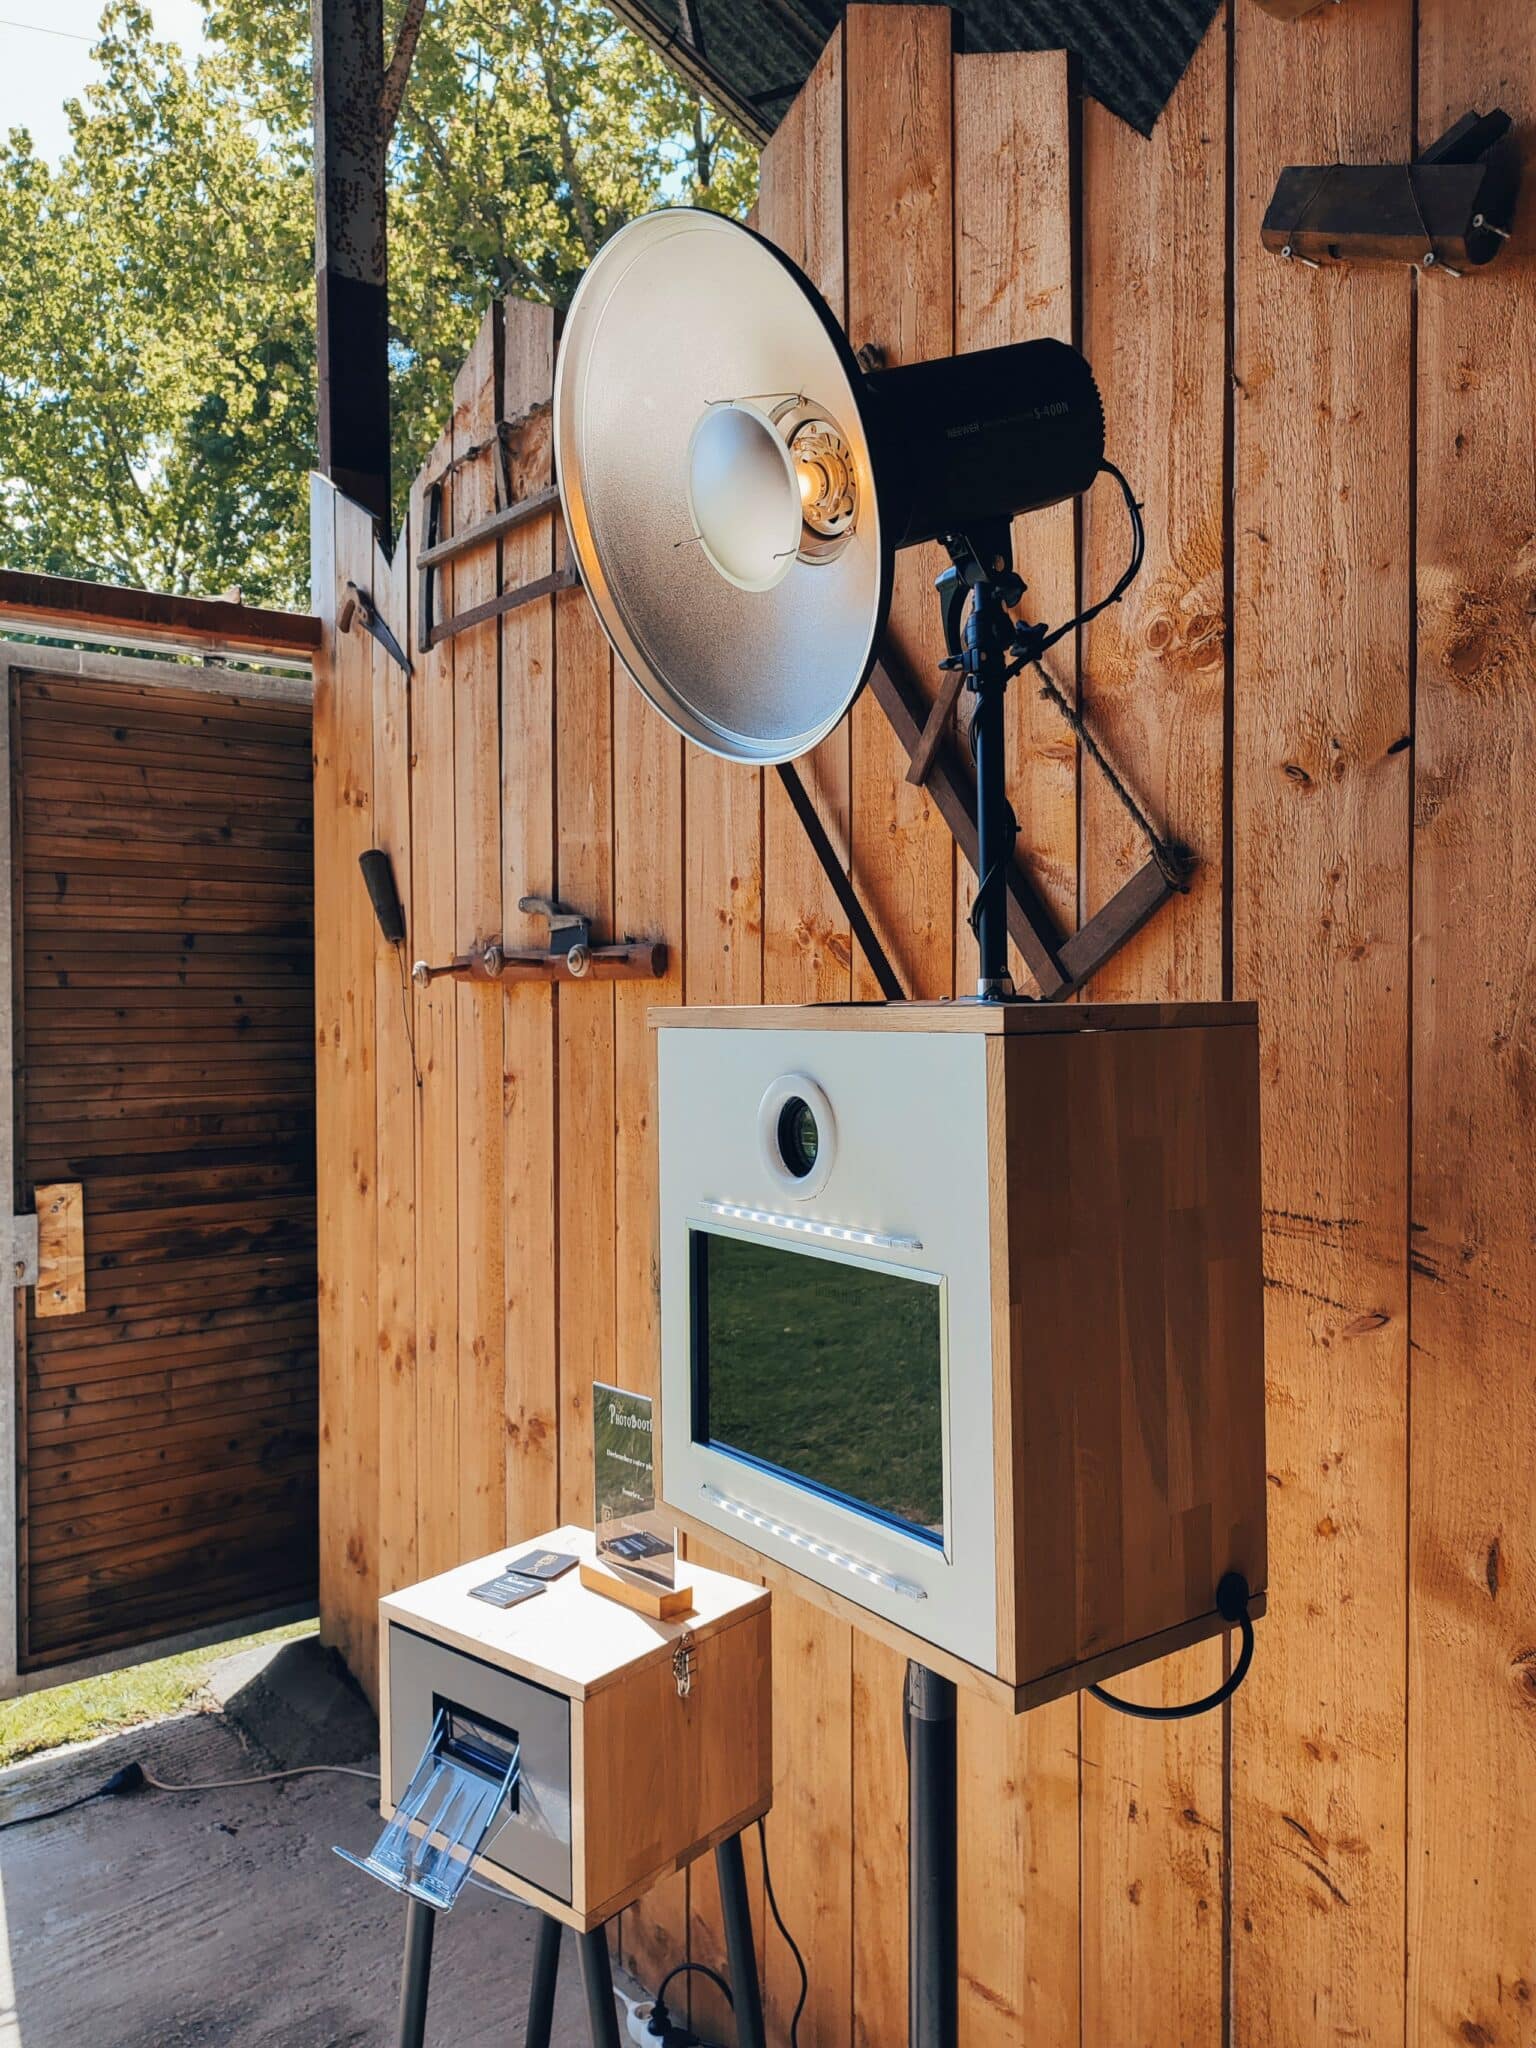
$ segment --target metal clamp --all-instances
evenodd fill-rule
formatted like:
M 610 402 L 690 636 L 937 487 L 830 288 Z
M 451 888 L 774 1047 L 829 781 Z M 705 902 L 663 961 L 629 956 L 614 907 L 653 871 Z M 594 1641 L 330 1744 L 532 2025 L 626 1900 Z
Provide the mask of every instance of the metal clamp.
M 542 916 L 549 925 L 549 954 L 564 955 L 568 971 L 575 977 L 583 977 L 590 971 L 592 956 L 590 920 L 554 898 L 530 895 L 519 899 L 518 908 L 522 914 Z

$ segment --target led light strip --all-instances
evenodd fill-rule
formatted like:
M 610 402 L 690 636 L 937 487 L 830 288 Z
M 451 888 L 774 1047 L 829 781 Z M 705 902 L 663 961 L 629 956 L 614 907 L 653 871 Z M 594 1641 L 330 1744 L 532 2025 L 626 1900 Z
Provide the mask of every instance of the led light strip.
M 724 1512 L 846 1571 L 860 1579 L 913 1600 L 927 1599 L 926 1589 L 917 1583 L 850 1556 L 796 1528 L 727 1495 L 708 1483 L 702 1483 L 703 1494 Z
M 701 1206 L 710 1213 L 725 1218 L 781 1228 L 803 1235 L 821 1239 L 893 1250 L 914 1251 L 923 1249 L 921 1239 L 909 1234 L 883 1233 L 772 1212 L 707 1198 Z

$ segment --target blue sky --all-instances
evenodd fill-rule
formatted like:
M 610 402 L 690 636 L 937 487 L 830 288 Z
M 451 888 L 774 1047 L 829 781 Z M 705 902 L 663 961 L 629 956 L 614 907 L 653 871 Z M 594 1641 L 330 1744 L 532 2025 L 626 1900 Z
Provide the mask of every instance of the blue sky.
M 94 72 L 90 52 L 102 10 L 102 0 L 0 0 L 0 134 L 20 125 L 29 129 L 39 153 L 54 159 L 68 146 L 68 128 L 64 113 L 65 100 L 78 96 Z M 194 53 L 202 43 L 202 0 L 149 0 L 157 33 Z

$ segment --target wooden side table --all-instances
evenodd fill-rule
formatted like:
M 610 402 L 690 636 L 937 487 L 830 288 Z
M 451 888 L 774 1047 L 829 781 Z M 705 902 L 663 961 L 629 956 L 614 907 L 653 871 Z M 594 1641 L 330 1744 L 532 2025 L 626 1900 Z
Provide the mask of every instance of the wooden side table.
M 563 1926 L 575 1930 L 595 2048 L 619 2048 L 605 1925 L 658 1881 L 712 1848 L 718 1869 L 741 2048 L 763 2048 L 763 2020 L 740 1837 L 771 1805 L 771 1608 L 766 1589 L 689 1563 L 695 1611 L 672 1621 L 654 1621 L 581 1586 L 575 1567 L 536 1597 L 503 1610 L 472 1595 L 531 1548 L 594 1557 L 592 1532 L 563 1526 L 381 1600 L 381 1810 L 388 1824 L 367 1858 L 340 1851 L 407 1898 L 407 1920 L 400 2006 L 399 2048 L 423 2044 L 436 1913 L 448 1911 L 470 1875 L 539 1909 L 541 1919 L 526 2038 L 529 2048 L 547 2048 Z

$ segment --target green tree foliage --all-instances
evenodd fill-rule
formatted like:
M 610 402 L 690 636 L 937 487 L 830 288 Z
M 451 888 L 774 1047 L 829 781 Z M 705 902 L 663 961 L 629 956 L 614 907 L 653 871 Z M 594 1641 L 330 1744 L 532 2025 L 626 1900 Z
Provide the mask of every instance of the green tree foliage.
M 210 11 L 208 48 L 193 68 L 155 34 L 140 0 L 112 0 L 102 20 L 98 80 L 69 108 L 72 148 L 55 167 L 38 159 L 24 130 L 0 143 L 0 556 L 11 566 L 209 593 L 237 584 L 253 602 L 307 601 L 307 474 L 314 460 L 313 214 L 308 0 L 238 0 Z M 446 417 L 451 381 L 490 297 L 510 292 L 563 305 L 599 243 L 625 220 L 659 203 L 686 201 L 739 215 L 752 201 L 757 167 L 752 149 L 594 0 L 526 0 L 515 9 L 457 0 L 430 0 L 389 155 L 394 464 L 399 497 Z

